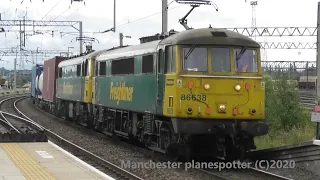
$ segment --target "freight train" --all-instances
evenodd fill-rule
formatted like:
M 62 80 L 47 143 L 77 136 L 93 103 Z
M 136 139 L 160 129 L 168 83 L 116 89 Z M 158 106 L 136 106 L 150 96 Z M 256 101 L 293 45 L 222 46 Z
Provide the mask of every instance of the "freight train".
M 108 135 L 137 140 L 152 150 L 164 153 L 176 152 L 184 157 L 192 158 L 197 155 L 221 157 L 231 160 L 243 157 L 245 152 L 255 148 L 254 137 L 268 134 L 268 125 L 264 122 L 265 116 L 265 84 L 261 66 L 260 47 L 257 42 L 238 33 L 223 29 L 207 28 L 201 29 L 191 29 L 160 38 L 148 39 L 137 45 L 113 48 L 94 52 L 68 59 L 58 57 L 45 61 L 43 65 L 38 65 L 33 68 L 32 99 L 37 106 L 64 119 L 92 128 Z

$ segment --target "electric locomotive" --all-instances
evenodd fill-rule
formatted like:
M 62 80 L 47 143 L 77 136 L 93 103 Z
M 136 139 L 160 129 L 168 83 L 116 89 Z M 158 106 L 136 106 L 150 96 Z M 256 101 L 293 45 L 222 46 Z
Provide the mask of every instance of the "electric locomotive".
M 175 33 L 169 36 L 162 38 L 158 36 L 141 39 L 141 44 L 132 46 L 115 48 L 92 53 L 87 55 L 59 62 L 55 108 L 58 116 L 73 120 L 78 123 L 91 127 L 109 135 L 115 135 L 130 139 L 137 139 L 151 149 L 159 152 L 168 153 L 172 150 L 177 150 L 186 157 L 193 155 L 219 156 L 231 159 L 236 159 L 243 156 L 244 152 L 255 148 L 253 137 L 264 135 L 268 133 L 268 126 L 264 122 L 265 114 L 265 84 L 261 66 L 260 51 L 260 45 L 253 40 L 238 33 L 223 29 L 210 28 L 192 29 Z

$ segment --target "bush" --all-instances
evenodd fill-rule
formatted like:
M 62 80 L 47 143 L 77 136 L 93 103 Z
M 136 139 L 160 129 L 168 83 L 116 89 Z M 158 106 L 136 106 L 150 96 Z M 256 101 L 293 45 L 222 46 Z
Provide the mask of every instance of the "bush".
M 269 133 L 264 136 L 255 138 L 255 142 L 258 149 L 268 148 L 286 145 L 299 143 L 312 140 L 315 136 L 316 123 L 311 122 L 311 113 L 306 109 L 300 105 L 300 102 L 298 90 L 295 88 L 294 84 L 289 83 L 285 77 L 275 80 L 269 77 L 265 77 L 266 87 L 265 91 L 266 103 L 265 109 L 266 117 L 266 122 L 269 126 Z
M 290 130 L 295 127 L 303 127 L 306 125 L 310 124 L 310 114 L 305 108 L 300 105 L 299 93 L 295 88 L 294 84 L 289 83 L 285 77 L 281 78 L 277 80 L 273 80 L 269 77 L 265 77 L 266 85 L 266 122 L 270 125 L 271 131 L 286 130 L 286 131 Z

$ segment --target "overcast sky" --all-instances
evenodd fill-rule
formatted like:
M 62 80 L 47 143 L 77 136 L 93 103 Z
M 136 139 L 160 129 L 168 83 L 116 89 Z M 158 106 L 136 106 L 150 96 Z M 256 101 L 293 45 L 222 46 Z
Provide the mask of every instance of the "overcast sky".
M 83 21 L 83 30 L 86 32 L 97 32 L 109 29 L 113 26 L 113 0 L 85 0 L 85 4 L 76 2 L 71 5 L 69 0 L 39 0 L 25 0 L 21 3 L 22 0 L 1 0 L 0 5 L 0 11 L 3 20 L 18 20 L 25 16 L 30 20 L 62 20 Z M 161 32 L 161 0 L 117 0 L 116 27 L 116 33 L 110 32 L 104 34 L 92 33 L 86 33 L 84 36 L 93 37 L 99 40 L 99 43 L 94 43 L 93 48 L 97 50 L 111 47 L 119 45 L 119 32 L 132 37 L 129 39 L 124 39 L 124 44 L 134 45 L 139 43 L 139 37 L 153 35 Z M 317 0 L 259 0 L 256 9 L 257 27 L 316 27 L 317 21 Z M 188 25 L 194 28 L 208 27 L 210 23 L 212 27 L 251 27 L 252 11 L 250 4 L 250 0 L 245 4 L 245 0 L 214 0 L 220 10 L 217 13 L 212 6 L 202 6 L 194 10 L 188 17 Z M 76 32 L 76 30 L 70 27 L 48 27 L 41 30 L 56 30 L 53 38 L 51 35 L 40 35 L 28 36 L 26 43 L 26 49 L 31 50 L 39 49 L 60 50 L 68 51 L 68 47 L 75 47 L 69 51 L 79 52 L 79 42 L 75 41 L 76 34 L 72 35 L 65 35 L 61 38 L 59 32 Z M 267 50 L 267 61 L 314 61 L 316 58 L 316 50 Z M 185 29 L 177 22 L 189 11 L 190 6 L 178 4 L 174 2 L 169 5 L 169 16 L 168 29 L 174 29 L 180 31 Z M 256 37 L 257 42 L 316 42 L 316 37 Z M 17 46 L 19 42 L 19 34 L 14 32 L 0 33 L 0 48 L 9 48 Z M 14 57 L 1 57 L 0 66 L 12 69 Z M 28 57 L 25 63 L 25 68 L 30 69 L 32 65 L 32 57 Z M 19 28 L 3 27 L 7 30 L 18 30 Z M 38 56 L 38 62 L 43 62 L 42 58 Z M 43 59 L 50 59 L 49 55 Z

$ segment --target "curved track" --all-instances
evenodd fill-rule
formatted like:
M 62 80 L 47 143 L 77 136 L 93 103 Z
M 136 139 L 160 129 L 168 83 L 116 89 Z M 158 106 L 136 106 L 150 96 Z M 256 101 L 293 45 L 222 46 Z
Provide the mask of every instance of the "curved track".
M 0 115 L 2 118 L 2 120 L 1 121 L 6 123 L 9 126 L 15 131 L 21 134 L 36 133 L 39 131 L 43 131 L 43 128 L 39 126 L 36 126 L 38 125 L 20 118 L 16 113 L 14 110 L 14 106 L 13 104 L 17 101 L 22 98 L 22 99 L 25 97 L 21 97 L 19 96 L 17 97 L 10 97 L 0 101 L 0 106 L 1 112 L 0 110 Z M 31 128 L 30 126 L 30 122 L 32 126 Z
M 21 111 L 17 106 L 17 102 L 18 102 L 23 99 L 25 99 L 28 97 L 24 97 L 19 99 L 14 102 L 14 110 L 24 118 L 22 119 L 28 120 L 29 123 L 37 124 L 37 126 L 40 126 L 48 136 L 58 142 L 60 146 L 69 151 L 74 155 L 90 164 L 97 169 L 98 169 L 103 172 L 116 179 L 124 179 L 141 180 L 143 179 L 117 166 L 112 163 L 105 160 L 86 150 L 65 139 L 51 131 L 43 127 L 36 123 L 31 119 L 23 113 Z
M 14 96 L 6 98 L 0 101 L 0 117 L 1 117 L 0 121 L 2 125 L 8 129 L 8 131 L 1 134 L 0 139 L 1 142 L 34 142 L 34 141 L 38 142 L 42 142 L 47 141 L 47 137 L 44 133 L 44 131 L 42 127 L 36 124 L 18 116 L 15 112 L 14 110 L 13 103 L 18 100 L 21 99 L 21 96 Z

